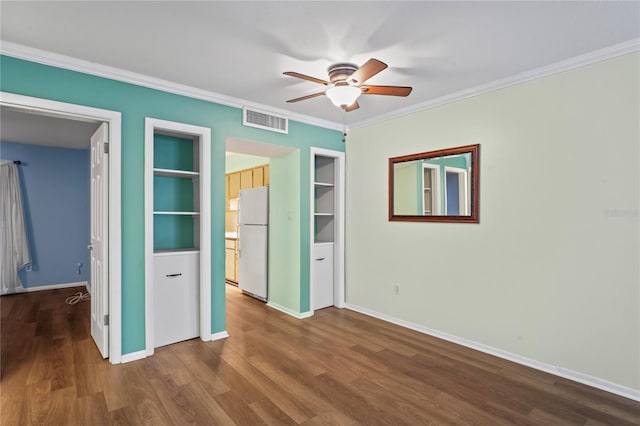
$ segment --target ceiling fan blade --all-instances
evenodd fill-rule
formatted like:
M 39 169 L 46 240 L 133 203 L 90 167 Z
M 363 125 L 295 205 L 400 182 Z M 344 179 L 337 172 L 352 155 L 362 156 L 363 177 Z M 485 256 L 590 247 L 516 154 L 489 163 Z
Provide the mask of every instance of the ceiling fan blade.
M 376 59 L 371 58 L 357 70 L 349 77 L 348 81 L 356 85 L 361 85 L 367 80 L 386 68 L 388 68 L 386 64 Z
M 412 87 L 398 86 L 379 86 L 365 85 L 360 87 L 363 94 L 387 95 L 390 96 L 407 96 L 412 92 Z
M 353 104 L 343 109 L 348 112 L 355 110 L 359 108 L 359 105 L 357 101 L 356 100 Z
M 302 74 L 296 72 L 288 71 L 290 72 L 285 72 L 282 74 L 306 80 L 325 85 L 329 85 L 331 83 L 330 82 L 310 76 Z
M 325 92 L 319 92 L 317 93 L 316 93 L 308 95 L 301 97 L 288 100 L 285 102 L 291 103 L 309 99 L 320 96 L 325 95 Z

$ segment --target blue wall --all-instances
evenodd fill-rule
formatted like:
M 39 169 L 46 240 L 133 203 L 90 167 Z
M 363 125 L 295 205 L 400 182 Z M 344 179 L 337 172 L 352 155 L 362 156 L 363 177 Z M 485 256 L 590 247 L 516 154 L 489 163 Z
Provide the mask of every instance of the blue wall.
M 22 190 L 26 225 L 32 264 L 32 271 L 20 270 L 19 275 L 24 287 L 30 287 L 88 281 L 90 277 L 89 260 L 87 245 L 90 240 L 90 196 L 89 151 L 49 147 L 25 144 L 2 142 L 0 146 L 0 156 L 4 159 L 21 160 L 22 164 L 18 166 Z M 78 273 L 77 263 L 83 264 Z

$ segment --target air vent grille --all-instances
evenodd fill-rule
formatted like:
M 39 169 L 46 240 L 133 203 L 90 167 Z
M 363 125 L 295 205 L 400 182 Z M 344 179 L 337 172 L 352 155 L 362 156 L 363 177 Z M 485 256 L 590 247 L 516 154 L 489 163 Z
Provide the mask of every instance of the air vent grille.
M 245 107 L 243 110 L 243 125 L 283 133 L 288 133 L 288 119 L 284 117 L 278 116 L 253 109 L 249 109 Z

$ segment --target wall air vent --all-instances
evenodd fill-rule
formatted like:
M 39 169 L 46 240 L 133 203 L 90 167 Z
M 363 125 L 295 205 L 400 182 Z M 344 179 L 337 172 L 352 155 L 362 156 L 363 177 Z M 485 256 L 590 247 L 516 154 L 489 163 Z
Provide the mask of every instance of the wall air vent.
M 278 116 L 253 109 L 243 107 L 243 125 L 286 134 L 288 133 L 288 119 L 284 117 Z

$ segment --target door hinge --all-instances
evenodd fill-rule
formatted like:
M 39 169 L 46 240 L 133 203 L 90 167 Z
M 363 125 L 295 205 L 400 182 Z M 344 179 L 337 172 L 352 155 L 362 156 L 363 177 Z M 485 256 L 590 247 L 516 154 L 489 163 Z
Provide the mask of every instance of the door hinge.
M 109 152 L 109 144 L 110 143 L 106 142 L 103 144 L 104 148 L 104 154 L 108 154 Z
M 108 315 L 104 315 L 104 320 L 103 324 L 104 326 L 108 326 L 109 324 L 109 315 L 107 314 Z

